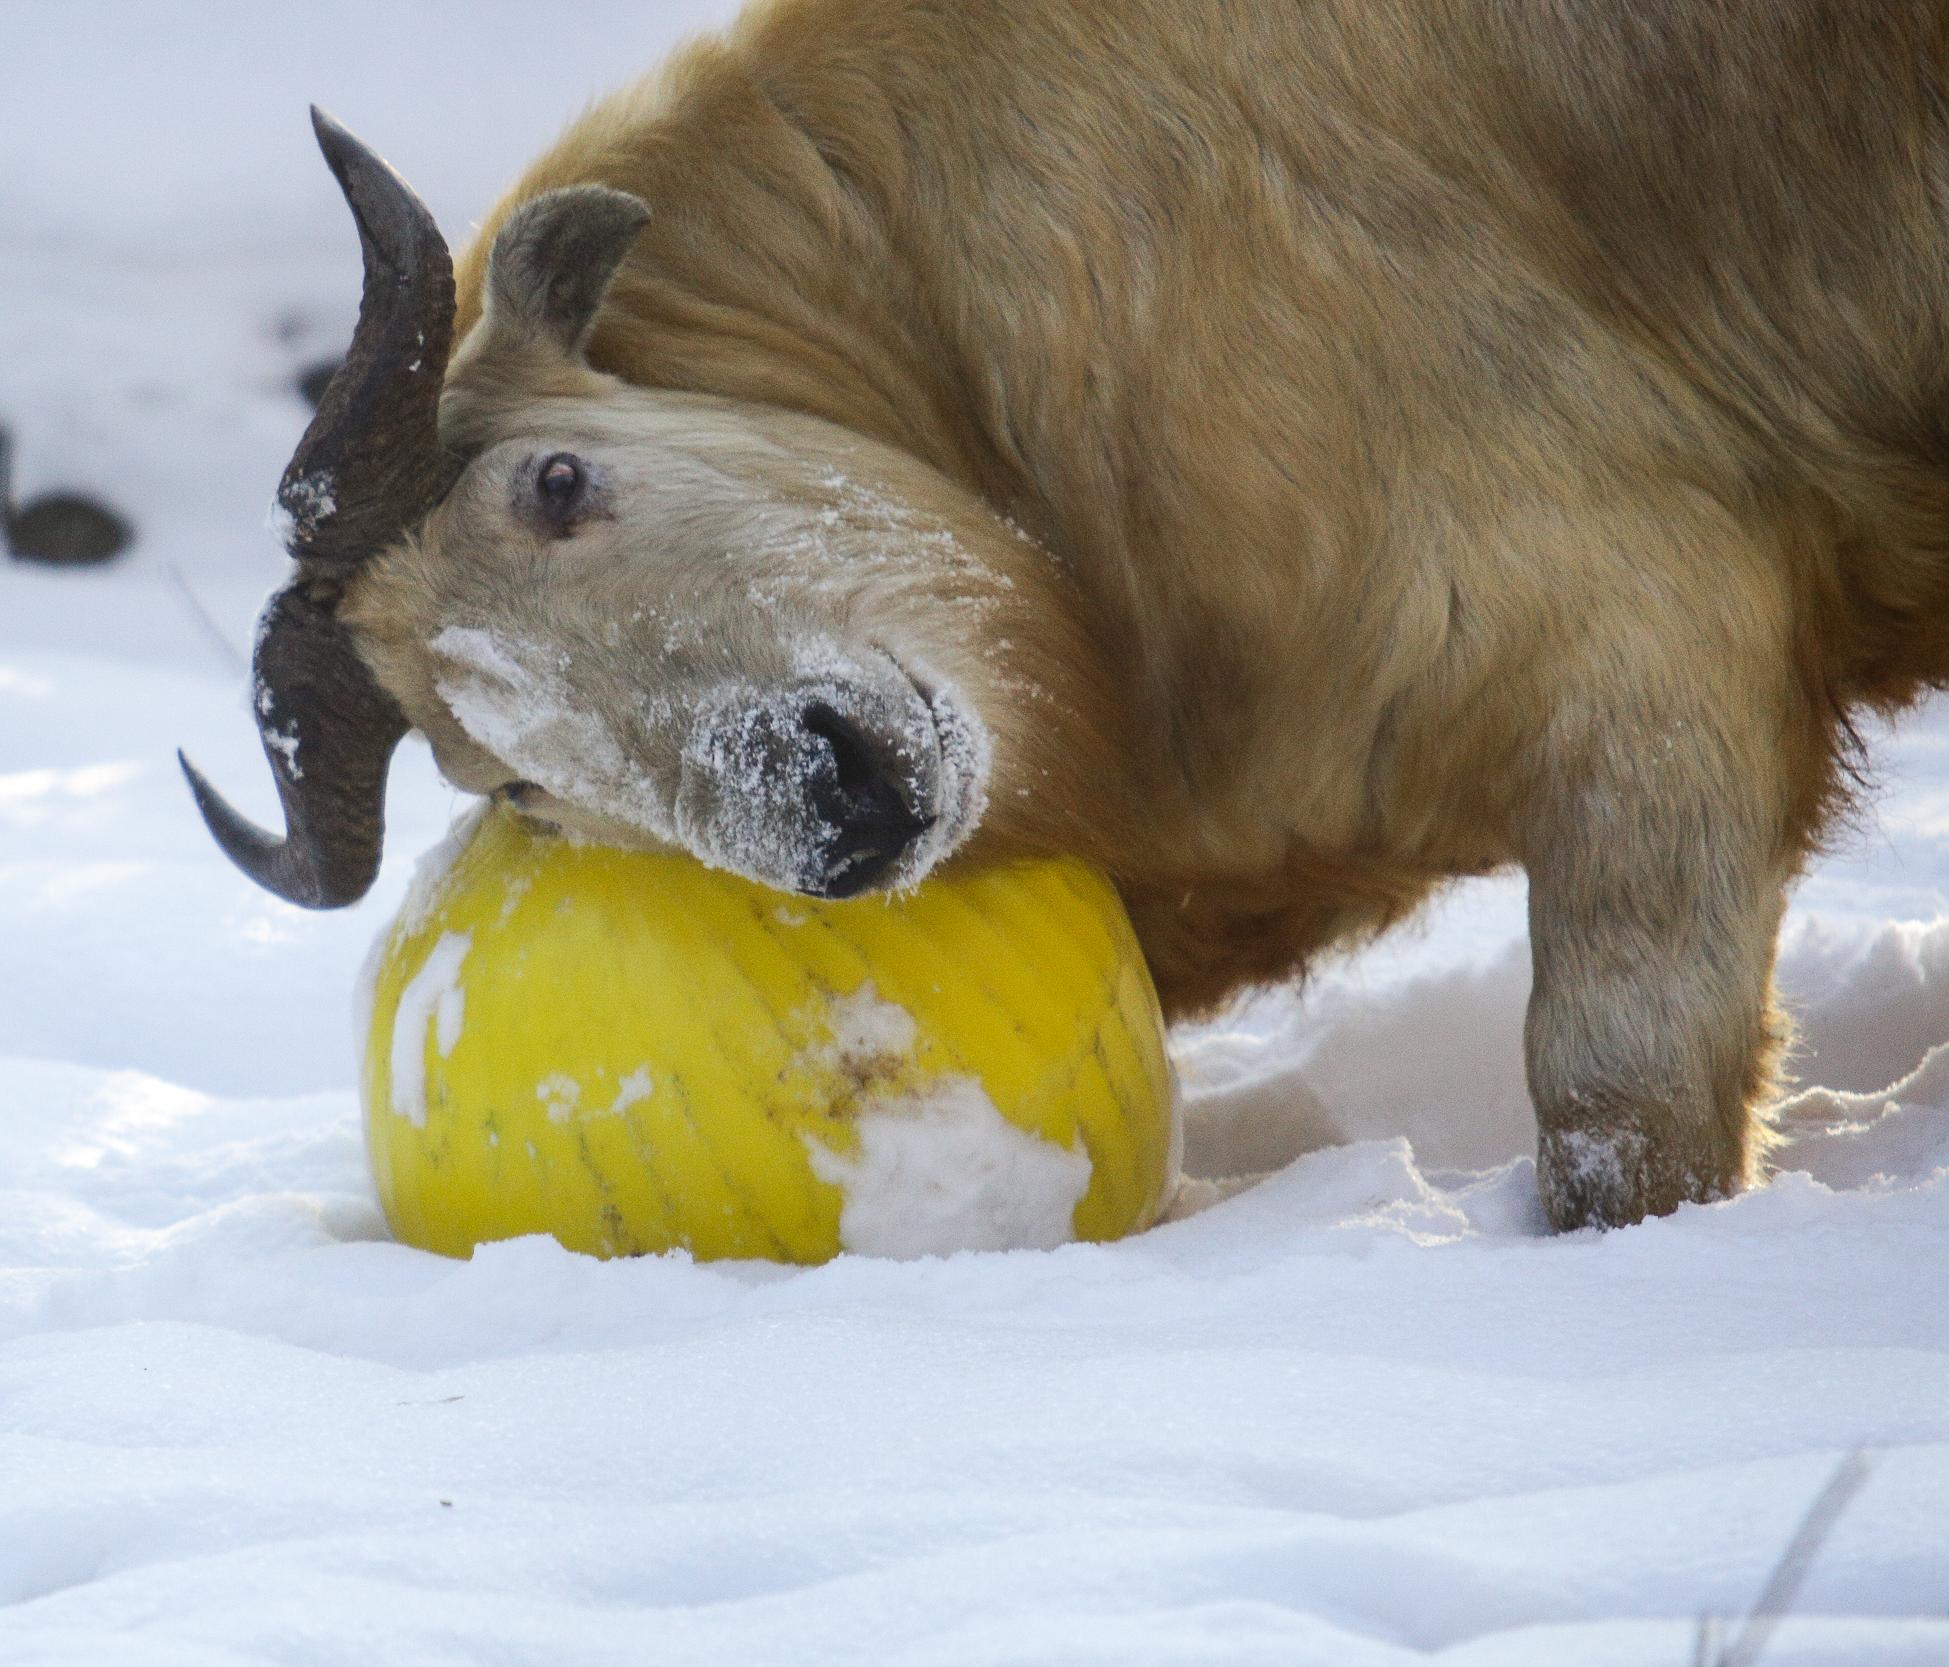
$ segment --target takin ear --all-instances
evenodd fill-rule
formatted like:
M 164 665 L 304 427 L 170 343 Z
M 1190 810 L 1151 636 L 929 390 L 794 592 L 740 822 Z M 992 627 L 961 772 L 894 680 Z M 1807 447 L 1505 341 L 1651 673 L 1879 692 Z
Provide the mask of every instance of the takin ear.
M 515 210 L 498 233 L 490 252 L 486 282 L 485 319 L 489 333 L 500 341 L 536 346 L 565 357 L 580 358 L 607 287 L 651 211 L 637 196 L 593 183 L 557 189 L 533 198 Z

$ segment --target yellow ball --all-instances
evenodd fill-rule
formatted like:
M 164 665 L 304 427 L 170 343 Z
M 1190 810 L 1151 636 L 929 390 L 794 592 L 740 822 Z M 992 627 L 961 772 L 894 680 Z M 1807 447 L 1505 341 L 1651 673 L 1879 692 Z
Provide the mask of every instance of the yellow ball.
M 483 812 L 444 869 L 425 878 L 374 954 L 363 1088 L 368 1146 L 382 1207 L 402 1242 L 457 1256 L 486 1241 L 539 1232 L 599 1256 L 685 1249 L 699 1256 L 821 1262 L 843 1249 L 894 1256 L 1116 1238 L 1154 1222 L 1175 1179 L 1177 1127 L 1157 1001 L 1127 918 L 1106 879 L 1074 861 L 1046 861 L 937 876 L 906 897 L 827 903 L 782 895 L 682 857 L 585 846 L 537 833 L 513 813 Z

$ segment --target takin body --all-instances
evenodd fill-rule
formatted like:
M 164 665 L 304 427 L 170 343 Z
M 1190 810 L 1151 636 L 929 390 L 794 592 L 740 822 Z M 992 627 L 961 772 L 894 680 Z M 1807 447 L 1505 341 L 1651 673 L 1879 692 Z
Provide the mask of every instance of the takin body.
M 458 339 L 439 412 L 442 440 L 468 461 L 437 509 L 345 586 L 343 618 L 369 667 L 456 782 L 605 838 L 672 840 L 775 883 L 831 892 L 910 883 L 938 859 L 1055 849 L 1103 864 L 1128 904 L 1169 1014 L 1192 1014 L 1397 920 L 1446 878 L 1518 863 L 1528 872 L 1535 979 L 1525 1038 L 1543 1201 L 1554 1225 L 1615 1224 L 1732 1192 L 1759 1174 L 1784 1024 L 1770 986 L 1784 890 L 1843 803 L 1856 709 L 1890 710 L 1949 678 L 1949 5 L 1798 0 L 1253 0 L 775 0 L 577 121 L 495 211 L 458 267 Z M 870 835 L 819 845 L 807 771 L 872 806 Z

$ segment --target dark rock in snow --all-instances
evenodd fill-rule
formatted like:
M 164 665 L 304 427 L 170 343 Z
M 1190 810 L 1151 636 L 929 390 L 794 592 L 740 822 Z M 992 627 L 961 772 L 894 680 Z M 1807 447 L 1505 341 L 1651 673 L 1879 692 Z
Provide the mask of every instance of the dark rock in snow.
M 0 529 L 8 553 L 16 559 L 54 566 L 100 565 L 123 553 L 134 539 L 134 526 L 116 510 L 89 495 L 69 492 L 44 493 L 19 506 L 14 503 L 11 487 L 11 436 L 0 428 Z
M 312 409 L 316 410 L 332 377 L 343 362 L 341 357 L 334 356 L 317 361 L 300 371 L 296 380 L 296 388 Z

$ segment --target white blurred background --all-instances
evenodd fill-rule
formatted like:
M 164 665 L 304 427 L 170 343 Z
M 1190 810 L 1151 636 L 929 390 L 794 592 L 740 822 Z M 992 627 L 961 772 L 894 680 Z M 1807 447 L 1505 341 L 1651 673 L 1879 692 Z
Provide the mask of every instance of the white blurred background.
M 356 310 L 360 269 L 348 215 L 313 144 L 306 107 L 320 102 L 396 164 L 429 202 L 456 248 L 501 190 L 588 101 L 653 66 L 676 41 L 733 15 L 729 0 L 569 0 L 553 5 L 360 0 L 251 4 L 228 0 L 165 6 L 110 0 L 56 6 L 0 3 L 0 419 L 18 432 L 17 489 L 84 485 L 140 512 L 134 572 L 178 570 L 222 591 L 213 601 L 234 624 L 233 583 L 268 584 L 280 558 L 260 527 L 271 488 L 306 415 L 293 387 L 296 371 L 342 346 Z M 100 647 L 103 630 L 121 632 L 63 594 L 48 601 L 44 642 Z M 177 648 L 159 610 L 116 646 L 168 659 Z

